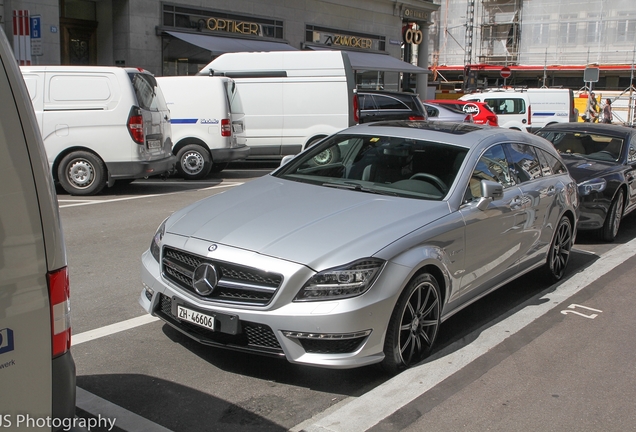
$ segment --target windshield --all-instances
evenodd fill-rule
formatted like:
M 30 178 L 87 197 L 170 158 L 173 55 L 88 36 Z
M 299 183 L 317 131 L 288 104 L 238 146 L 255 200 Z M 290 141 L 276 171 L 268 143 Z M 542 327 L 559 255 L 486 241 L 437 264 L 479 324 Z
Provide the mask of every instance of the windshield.
M 595 134 L 568 132 L 555 132 L 539 131 L 538 135 L 552 142 L 559 153 L 566 155 L 572 154 L 600 161 L 618 161 L 621 155 L 624 144 L 624 140 L 620 138 Z
M 359 192 L 380 194 L 430 200 L 440 200 L 445 197 L 457 174 L 467 152 L 465 148 L 434 142 L 405 138 L 369 135 L 354 135 L 338 134 L 327 139 L 291 161 L 280 169 L 274 175 L 280 178 L 330 187 L 354 190 Z

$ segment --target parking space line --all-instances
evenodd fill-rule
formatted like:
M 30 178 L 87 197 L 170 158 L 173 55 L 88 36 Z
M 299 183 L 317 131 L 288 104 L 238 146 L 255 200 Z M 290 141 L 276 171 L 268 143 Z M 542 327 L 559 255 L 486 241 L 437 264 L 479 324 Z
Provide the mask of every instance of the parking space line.
M 72 346 L 74 346 L 86 342 L 127 330 L 159 320 L 159 318 L 146 314 L 145 315 L 119 322 L 75 335 L 72 335 Z
M 76 401 L 76 406 L 86 412 L 102 419 L 107 419 L 115 422 L 114 426 L 119 429 L 129 432 L 135 432 L 139 431 L 150 432 L 171 432 L 171 430 L 164 427 L 97 396 L 77 386 Z
M 326 415 L 321 413 L 289 430 L 293 431 L 316 432 L 342 432 L 363 431 L 369 429 L 489 351 L 493 348 L 566 300 L 636 254 L 636 239 L 610 250 L 588 267 L 558 285 L 554 291 L 552 287 L 546 289 L 541 295 L 540 301 L 535 297 L 525 302 L 516 313 L 493 325 L 486 325 L 447 347 L 426 360 L 424 364 L 408 369 L 395 377 L 357 398 L 344 400 L 337 405 L 338 409 L 331 411 Z M 471 344 L 465 345 L 465 340 L 472 340 Z
M 132 196 L 100 200 L 94 199 L 80 199 L 76 200 L 62 199 L 58 198 L 59 208 L 75 207 L 80 206 L 126 201 L 139 199 L 157 197 L 171 195 L 194 191 L 192 190 L 187 190 L 185 191 L 181 191 L 157 194 Z M 237 182 L 233 183 L 224 183 L 205 188 L 197 189 L 195 191 L 202 191 L 230 187 L 234 187 L 242 184 L 245 182 Z

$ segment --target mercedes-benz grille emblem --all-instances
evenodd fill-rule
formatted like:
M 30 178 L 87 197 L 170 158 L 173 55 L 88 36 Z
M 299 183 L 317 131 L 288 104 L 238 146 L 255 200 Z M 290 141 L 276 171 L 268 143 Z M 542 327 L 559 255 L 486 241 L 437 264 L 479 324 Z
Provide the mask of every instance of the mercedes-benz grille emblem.
M 192 279 L 192 285 L 196 292 L 202 296 L 206 296 L 212 293 L 216 286 L 218 281 L 218 277 L 216 269 L 213 264 L 203 263 L 195 268 Z
M 218 246 L 215 244 L 211 244 L 213 245 L 209 246 L 208 251 L 212 252 L 216 250 Z

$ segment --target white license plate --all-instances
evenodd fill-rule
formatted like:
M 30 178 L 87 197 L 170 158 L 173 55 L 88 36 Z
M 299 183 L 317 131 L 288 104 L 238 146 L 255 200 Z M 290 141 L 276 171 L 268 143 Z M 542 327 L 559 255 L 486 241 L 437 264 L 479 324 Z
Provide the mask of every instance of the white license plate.
M 186 308 L 182 306 L 178 305 L 177 308 L 178 318 L 181 320 L 186 321 L 191 323 L 205 328 L 210 330 L 214 330 L 214 322 L 215 320 L 213 316 L 205 314 Z
M 160 148 L 161 146 L 161 144 L 160 140 L 148 140 L 147 143 L 148 143 L 148 147 L 149 149 L 153 149 Z

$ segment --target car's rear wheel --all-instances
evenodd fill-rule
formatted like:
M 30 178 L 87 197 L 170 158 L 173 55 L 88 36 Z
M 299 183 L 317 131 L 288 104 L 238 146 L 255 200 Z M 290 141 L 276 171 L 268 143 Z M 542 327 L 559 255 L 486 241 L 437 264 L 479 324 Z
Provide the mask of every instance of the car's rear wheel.
M 560 280 L 563 276 L 568 263 L 573 242 L 573 231 L 571 222 L 567 216 L 563 216 L 558 225 L 554 235 L 548 252 L 547 265 L 548 274 L 552 279 L 556 281 Z
M 603 226 L 599 231 L 599 236 L 603 241 L 610 242 L 614 241 L 619 229 L 620 223 L 623 215 L 624 201 L 624 196 L 623 189 L 619 189 L 619 190 L 612 202 L 609 210 L 604 222 Z
M 177 154 L 177 170 L 184 179 L 191 180 L 195 180 L 205 178 L 209 173 L 212 167 L 211 157 L 208 150 L 202 146 L 197 144 L 188 144 L 180 149 Z
M 440 323 L 441 309 L 441 295 L 438 283 L 434 276 L 428 273 L 422 273 L 413 278 L 402 293 L 393 311 L 387 330 L 384 347 L 385 357 L 380 366 L 390 373 L 395 374 L 420 361 L 430 352 L 437 335 Z
M 63 189 L 70 194 L 79 196 L 94 195 L 100 192 L 106 186 L 106 169 L 102 160 L 97 156 L 89 152 L 83 151 L 76 151 L 65 156 L 61 161 L 58 168 L 58 180 Z

